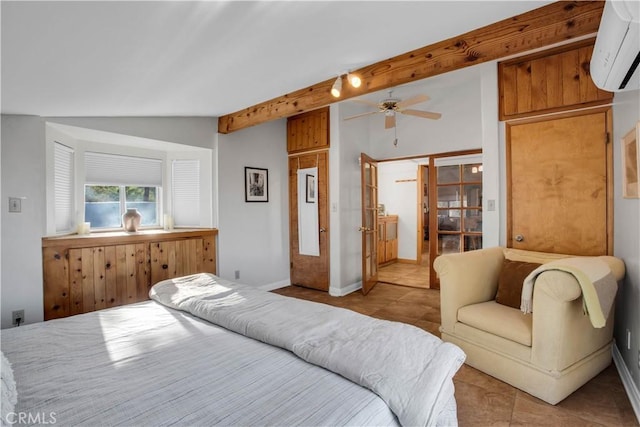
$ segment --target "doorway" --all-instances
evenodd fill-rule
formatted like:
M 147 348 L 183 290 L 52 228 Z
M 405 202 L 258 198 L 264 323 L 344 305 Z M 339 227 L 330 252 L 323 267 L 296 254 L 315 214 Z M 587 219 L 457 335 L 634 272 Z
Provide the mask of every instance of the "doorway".
M 429 288 L 430 267 L 428 238 L 429 188 L 429 157 L 404 158 L 379 161 L 379 198 L 378 245 L 378 281 L 398 285 L 420 288 Z
M 437 256 L 444 253 L 461 252 L 482 248 L 482 182 L 483 170 L 481 149 L 437 154 L 429 157 L 416 157 L 377 161 L 377 187 L 378 219 L 392 217 L 397 223 L 397 244 L 396 259 L 385 258 L 383 265 L 378 262 L 377 281 L 406 286 L 439 289 L 439 282 L 435 272 L 430 267 Z M 389 233 L 378 227 L 378 241 L 377 248 L 387 248 L 391 244 L 386 240 Z M 383 224 L 387 221 L 380 220 L 375 223 Z

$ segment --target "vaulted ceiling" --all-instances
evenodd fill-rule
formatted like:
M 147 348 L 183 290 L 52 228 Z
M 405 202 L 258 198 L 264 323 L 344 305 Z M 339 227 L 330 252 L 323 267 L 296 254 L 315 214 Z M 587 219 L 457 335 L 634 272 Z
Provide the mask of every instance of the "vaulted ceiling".
M 301 2 L 293 1 L 174 1 L 152 2 L 106 1 L 44 2 L 1 1 L 1 113 L 56 116 L 224 116 L 330 79 L 350 69 L 360 69 L 388 58 L 444 40 L 551 3 L 547 1 L 326 1 Z

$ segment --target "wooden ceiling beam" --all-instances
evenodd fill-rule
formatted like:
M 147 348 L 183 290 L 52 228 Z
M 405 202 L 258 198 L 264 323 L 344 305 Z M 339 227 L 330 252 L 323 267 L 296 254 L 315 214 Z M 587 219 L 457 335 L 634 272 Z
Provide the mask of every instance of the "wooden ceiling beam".
M 474 65 L 506 57 L 597 32 L 605 1 L 559 1 L 440 42 L 414 50 L 353 71 L 362 77 L 362 87 L 355 89 L 344 83 L 341 97 L 337 100 L 329 92 L 336 77 L 218 118 L 218 131 L 224 134 L 273 120 L 287 117 L 326 106 L 332 103 Z

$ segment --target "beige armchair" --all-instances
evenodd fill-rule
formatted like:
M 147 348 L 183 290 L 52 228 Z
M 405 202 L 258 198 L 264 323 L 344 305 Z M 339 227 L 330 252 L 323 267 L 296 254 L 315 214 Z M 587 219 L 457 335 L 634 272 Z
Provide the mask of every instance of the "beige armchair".
M 444 255 L 435 259 L 434 267 L 440 278 L 441 292 L 441 327 L 442 339 L 460 346 L 467 355 L 467 364 L 516 387 L 551 404 L 558 403 L 611 364 L 611 347 L 613 331 L 613 309 L 604 328 L 594 328 L 583 310 L 581 288 L 573 275 L 562 271 L 545 271 L 536 278 L 533 296 L 533 313 L 524 314 L 518 309 L 499 304 L 495 300 L 500 272 L 505 259 L 542 264 L 569 256 L 496 247 L 462 253 Z M 624 276 L 625 268 L 623 262 L 615 257 L 604 256 L 600 259 L 607 263 L 618 281 Z

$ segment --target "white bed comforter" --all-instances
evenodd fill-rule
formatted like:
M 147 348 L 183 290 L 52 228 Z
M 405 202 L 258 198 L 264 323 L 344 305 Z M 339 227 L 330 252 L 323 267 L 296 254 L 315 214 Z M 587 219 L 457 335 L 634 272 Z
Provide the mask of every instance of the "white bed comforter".
M 2 330 L 0 337 L 3 352 L 12 365 L 18 392 L 18 402 L 7 420 L 11 422 L 21 420 L 19 425 L 47 425 L 83 427 L 171 427 L 328 426 L 399 426 L 397 419 L 382 399 L 374 393 L 332 372 L 304 361 L 288 351 L 238 334 L 184 312 L 168 308 L 153 300 L 54 320 Z M 438 421 L 445 426 L 455 425 L 455 406 Z
M 150 293 L 151 298 L 169 307 L 184 311 L 238 333 L 289 350 L 308 362 L 323 367 L 341 375 L 356 383 L 373 391 L 383 399 L 404 426 L 435 425 L 453 396 L 453 376 L 464 362 L 465 356 L 461 349 L 411 325 L 376 319 L 348 310 L 274 294 L 226 281 L 209 274 L 199 274 L 160 282 L 153 287 Z

